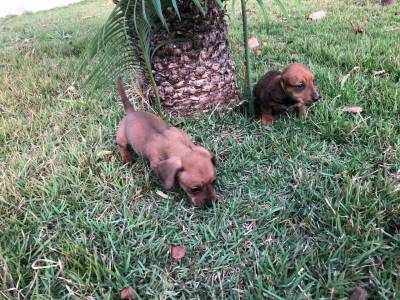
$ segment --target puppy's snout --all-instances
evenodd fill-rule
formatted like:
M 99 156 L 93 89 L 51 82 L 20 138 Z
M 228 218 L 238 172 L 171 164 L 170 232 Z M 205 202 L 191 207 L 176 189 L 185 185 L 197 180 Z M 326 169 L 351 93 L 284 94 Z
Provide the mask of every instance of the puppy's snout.
M 315 94 L 313 97 L 313 101 L 316 102 L 320 100 L 321 98 L 322 97 L 318 94 Z
M 209 198 L 210 199 L 206 199 L 205 203 L 205 207 L 209 208 L 213 207 L 213 199 Z

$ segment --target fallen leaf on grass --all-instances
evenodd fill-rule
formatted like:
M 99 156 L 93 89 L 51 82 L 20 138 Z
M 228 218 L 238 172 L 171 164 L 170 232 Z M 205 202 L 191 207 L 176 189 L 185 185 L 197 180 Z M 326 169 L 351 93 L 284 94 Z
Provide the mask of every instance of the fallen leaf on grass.
M 343 87 L 345 83 L 351 75 L 355 73 L 361 69 L 359 68 L 361 67 L 357 66 L 355 67 L 347 74 L 342 77 L 341 82 L 341 86 L 343 89 Z
M 248 45 L 250 49 L 254 49 L 258 47 L 259 47 L 259 43 L 256 37 L 250 37 L 248 40 Z
M 25 58 L 32 58 L 34 56 L 35 52 L 35 48 L 33 48 L 33 49 L 27 52 L 25 56 Z
M 353 23 L 351 23 L 352 29 L 355 33 L 359 33 L 362 34 L 366 33 L 366 30 L 362 28 L 362 27 L 357 24 Z
M 130 287 L 128 287 L 122 290 L 120 295 L 120 299 L 133 300 L 136 298 L 135 295 L 134 290 Z
M 368 20 L 367 16 L 364 15 L 363 17 L 362 15 L 361 22 L 364 23 L 368 22 Z
M 158 195 L 162 198 L 164 199 L 168 199 L 169 198 L 168 195 L 159 190 L 157 190 L 156 193 Z
M 349 300 L 367 300 L 368 298 L 368 294 L 366 290 L 360 287 L 357 287 L 350 297 L 349 296 Z
M 203 252 L 208 248 L 202 243 L 200 243 L 199 247 L 199 251 Z
M 99 158 L 103 158 L 104 157 L 112 154 L 112 151 L 107 150 L 103 150 L 98 152 L 97 152 L 96 156 Z
M 313 21 L 315 21 L 320 20 L 326 17 L 326 12 L 322 10 L 315 12 L 309 15 L 308 18 L 309 19 Z
M 381 76 L 385 74 L 385 70 L 381 70 L 379 71 L 373 71 L 373 76 L 377 77 Z
M 53 130 L 55 133 L 59 133 L 60 131 L 60 127 L 58 125 L 54 125 L 56 126 L 53 126 Z
M 389 179 L 393 181 L 400 181 L 400 170 L 395 173 L 393 173 L 389 175 Z
M 171 255 L 174 260 L 179 261 L 185 256 L 186 252 L 186 247 L 182 246 L 172 246 L 171 251 Z
M 353 107 L 347 107 L 342 109 L 343 112 L 356 113 L 360 113 L 364 110 L 363 109 L 362 107 L 355 106 Z
M 77 94 L 78 90 L 72 85 L 70 86 L 66 89 L 66 92 L 71 95 L 72 93 L 72 95 Z
M 262 52 L 261 49 L 256 49 L 255 52 L 256 55 L 259 56 L 263 53 Z

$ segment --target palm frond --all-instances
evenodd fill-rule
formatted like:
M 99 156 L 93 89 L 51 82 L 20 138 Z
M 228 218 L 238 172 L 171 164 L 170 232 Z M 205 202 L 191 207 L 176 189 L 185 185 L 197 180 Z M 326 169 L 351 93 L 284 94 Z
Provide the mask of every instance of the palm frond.
M 88 46 L 79 71 L 80 74 L 90 66 L 95 65 L 90 69 L 90 74 L 86 80 L 86 85 L 93 82 L 93 89 L 109 80 L 114 80 L 120 72 L 126 69 L 140 67 L 140 61 L 135 54 L 135 46 L 130 38 L 128 38 L 130 29 L 127 23 L 127 16 L 129 13 L 130 5 L 127 3 L 131 0 L 123 0 L 114 8 L 106 22 L 100 29 Z

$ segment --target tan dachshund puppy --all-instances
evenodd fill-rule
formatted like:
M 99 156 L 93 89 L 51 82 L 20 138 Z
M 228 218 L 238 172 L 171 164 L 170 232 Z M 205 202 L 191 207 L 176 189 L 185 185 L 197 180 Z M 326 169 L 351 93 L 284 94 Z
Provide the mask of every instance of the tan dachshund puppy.
M 131 149 L 139 155 L 149 160 L 152 169 L 161 180 L 165 189 L 171 189 L 176 181 L 187 194 L 191 199 L 194 205 L 200 207 L 211 206 L 216 194 L 213 184 L 216 179 L 215 162 L 215 156 L 201 146 L 195 145 L 187 134 L 178 128 L 172 127 L 165 122 L 160 118 L 152 113 L 136 111 L 130 102 L 126 95 L 123 84 L 121 79 L 118 79 L 118 91 L 122 100 L 125 112 L 125 116 L 121 121 L 117 133 L 117 142 L 123 162 L 132 162 Z
M 256 99 L 256 108 L 261 114 L 261 119 L 263 124 L 268 124 L 272 123 L 276 116 L 284 112 L 296 110 L 300 116 L 306 115 L 306 107 L 319 100 L 320 98 L 315 86 L 314 77 L 310 70 L 305 66 L 301 64 L 291 64 L 282 72 L 273 70 L 267 73 L 260 79 L 253 89 L 253 93 Z

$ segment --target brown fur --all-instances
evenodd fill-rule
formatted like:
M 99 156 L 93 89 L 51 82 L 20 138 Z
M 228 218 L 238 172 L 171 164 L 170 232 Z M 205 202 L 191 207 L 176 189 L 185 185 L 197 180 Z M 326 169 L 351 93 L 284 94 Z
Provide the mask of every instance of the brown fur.
M 306 113 L 306 107 L 310 106 L 313 102 L 318 101 L 320 97 L 315 87 L 314 81 L 314 77 L 310 70 L 305 66 L 301 64 L 291 64 L 282 72 L 274 70 L 267 73 L 260 79 L 253 89 L 253 93 L 256 99 L 256 107 L 261 114 L 263 124 L 267 124 L 272 123 L 275 118 L 280 114 L 289 111 L 296 110 L 300 116 L 304 116 Z
M 169 125 L 160 118 L 152 113 L 136 111 L 126 96 L 123 85 L 122 80 L 118 79 L 118 91 L 121 97 L 126 114 L 120 123 L 117 133 L 117 142 L 123 162 L 131 162 L 132 158 L 129 147 L 131 148 L 139 155 L 149 160 L 152 169 L 162 182 L 164 188 L 169 189 L 177 182 L 190 198 L 195 206 L 204 207 L 205 205 L 209 206 L 215 198 L 215 191 L 213 184 L 216 179 L 215 162 L 215 156 L 201 146 L 193 144 L 192 140 L 186 133 L 179 129 Z

